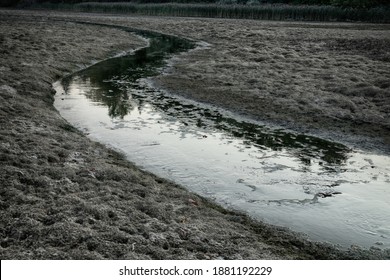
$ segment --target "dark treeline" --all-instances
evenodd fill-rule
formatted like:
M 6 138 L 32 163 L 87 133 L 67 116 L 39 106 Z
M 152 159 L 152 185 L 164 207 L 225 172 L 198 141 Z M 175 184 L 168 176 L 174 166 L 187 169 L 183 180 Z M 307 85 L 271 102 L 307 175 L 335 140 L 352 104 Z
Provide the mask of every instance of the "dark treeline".
M 248 5 L 271 4 L 281 4 L 304 5 L 328 5 L 345 7 L 352 8 L 368 8 L 389 5 L 389 0 L 0 0 L 0 6 L 6 7 L 7 6 L 14 6 L 20 4 L 26 5 L 47 2 L 54 3 L 73 4 L 87 2 L 124 2 L 138 4 L 165 3 L 177 3 L 186 4 L 184 3 L 192 4 L 196 3 L 213 4 L 223 4 L 230 5 L 235 4 Z

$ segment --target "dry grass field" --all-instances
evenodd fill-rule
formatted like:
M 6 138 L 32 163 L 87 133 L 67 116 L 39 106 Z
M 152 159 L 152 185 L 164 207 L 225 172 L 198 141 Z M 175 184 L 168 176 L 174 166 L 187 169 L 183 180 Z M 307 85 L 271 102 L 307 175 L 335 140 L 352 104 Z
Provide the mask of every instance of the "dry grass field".
M 98 22 L 153 30 L 207 42 L 209 47 L 181 55 L 173 60 L 174 68 L 154 80 L 155 84 L 175 93 L 200 101 L 211 103 L 252 118 L 341 139 L 366 148 L 379 147 L 382 151 L 388 149 L 389 109 L 389 33 L 387 25 L 331 24 L 326 25 L 290 23 L 200 19 L 123 17 L 115 16 L 0 10 L 0 259 L 296 259 L 389 259 L 389 251 L 351 249 L 343 252 L 330 245 L 312 243 L 297 234 L 252 220 L 245 215 L 225 210 L 175 184 L 140 170 L 118 153 L 90 140 L 67 123 L 53 107 L 52 84 L 56 79 L 99 60 L 143 46 L 145 42 L 139 38 L 114 28 L 80 24 L 74 21 Z

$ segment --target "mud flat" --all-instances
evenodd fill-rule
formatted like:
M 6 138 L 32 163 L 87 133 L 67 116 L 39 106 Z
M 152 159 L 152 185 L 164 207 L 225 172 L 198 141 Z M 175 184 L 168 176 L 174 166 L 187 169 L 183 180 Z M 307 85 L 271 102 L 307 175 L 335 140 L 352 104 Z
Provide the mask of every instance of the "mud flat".
M 341 251 L 330 245 L 309 242 L 304 237 L 286 230 L 257 222 L 240 213 L 225 210 L 171 182 L 141 170 L 129 162 L 120 154 L 91 140 L 68 124 L 53 107 L 52 83 L 62 76 L 102 59 L 144 46 L 144 41 L 126 32 L 114 28 L 74 23 L 80 20 L 116 24 L 184 35 L 212 42 L 212 26 L 217 26 L 214 20 L 202 20 L 210 25 L 203 27 L 208 36 L 202 37 L 202 32 L 189 19 L 133 18 L 76 14 L 72 16 L 42 12 L 7 11 L 3 9 L 0 13 L 0 141 L 1 231 L 0 254 L 2 259 L 239 259 L 380 259 L 389 258 L 389 252 L 372 248 L 366 251 L 352 246 L 348 251 Z M 170 83 L 175 75 L 168 75 L 159 79 L 169 88 L 180 90 L 180 82 Z M 206 55 L 195 53 L 183 55 L 182 59 L 195 59 Z M 179 62 L 177 65 L 189 79 L 192 74 L 184 71 L 186 65 Z M 193 81 L 199 81 L 199 88 L 209 84 L 195 76 Z M 192 70 L 196 70 L 196 62 L 192 60 Z M 216 21 L 221 30 L 223 21 Z M 227 25 L 237 24 L 232 21 L 226 21 Z M 385 91 L 389 88 L 382 86 L 381 90 Z M 220 69 L 229 69 L 228 64 Z

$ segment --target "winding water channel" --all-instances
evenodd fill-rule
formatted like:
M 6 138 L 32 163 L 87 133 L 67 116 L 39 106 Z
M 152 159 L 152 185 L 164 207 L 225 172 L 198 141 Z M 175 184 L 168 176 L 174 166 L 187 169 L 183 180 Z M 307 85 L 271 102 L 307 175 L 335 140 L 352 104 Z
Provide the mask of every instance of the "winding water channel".
M 343 145 L 304 135 L 296 134 L 242 119 L 228 112 L 170 95 L 148 86 L 144 79 L 158 74 L 171 55 L 194 48 L 194 44 L 183 39 L 144 31 L 136 31 L 138 35 L 148 38 L 149 46 L 126 56 L 109 59 L 69 76 L 54 84 L 57 93 L 55 105 L 64 118 L 94 139 L 109 145 L 124 152 L 130 161 L 153 173 L 173 180 L 203 196 L 211 198 L 224 206 L 246 212 L 254 217 L 276 225 L 285 226 L 308 235 L 311 240 L 331 242 L 343 246 L 357 245 L 367 247 L 390 248 L 390 157 L 383 155 L 375 155 L 353 150 Z

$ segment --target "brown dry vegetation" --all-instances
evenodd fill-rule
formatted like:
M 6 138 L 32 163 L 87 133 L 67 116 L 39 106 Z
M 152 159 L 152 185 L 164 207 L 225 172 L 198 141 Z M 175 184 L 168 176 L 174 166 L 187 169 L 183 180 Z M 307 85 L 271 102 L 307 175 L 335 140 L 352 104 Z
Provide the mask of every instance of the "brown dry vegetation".
M 259 118 L 268 113 L 270 118 L 285 109 L 287 119 L 297 111 L 291 102 L 307 104 L 314 111 L 332 97 L 330 88 L 344 85 L 363 83 L 364 70 L 356 66 L 356 80 L 341 81 L 345 74 L 341 68 L 337 75 L 321 61 L 330 52 L 335 52 L 335 38 L 320 43 L 314 33 L 304 41 L 291 35 L 305 34 L 306 28 L 282 28 L 278 23 L 259 23 L 249 29 L 247 22 L 177 19 L 107 17 L 86 15 L 52 15 L 42 12 L 0 11 L 0 259 L 207 259 L 222 258 L 226 259 L 357 258 L 389 258 L 389 252 L 352 250 L 341 252 L 330 246 L 311 243 L 292 233 L 253 221 L 244 215 L 225 210 L 195 195 L 172 183 L 140 170 L 117 153 L 97 143 L 91 141 L 64 121 L 53 107 L 52 83 L 61 76 L 93 62 L 146 44 L 138 38 L 117 29 L 91 25 L 77 24 L 71 21 L 78 20 L 110 23 L 156 30 L 208 41 L 214 46 L 210 49 L 182 55 L 175 67 L 174 74 L 159 78 L 158 82 L 171 89 L 196 99 L 214 103 Z M 388 86 L 382 77 L 389 71 L 380 62 L 367 79 L 368 86 L 377 90 L 373 75 L 381 90 L 388 91 Z M 355 102 L 342 93 L 345 111 L 351 114 Z M 330 38 L 348 37 L 338 33 L 356 32 L 329 28 L 324 30 L 333 34 Z M 319 87 L 330 94 L 316 96 L 318 86 L 312 80 L 320 76 Z M 383 40 L 387 33 L 380 30 L 372 33 L 374 39 Z M 328 57 L 330 65 L 339 63 L 337 57 Z M 357 63 L 364 59 L 371 61 L 369 57 L 354 57 Z M 318 103 L 309 102 L 310 98 L 319 99 Z

